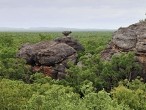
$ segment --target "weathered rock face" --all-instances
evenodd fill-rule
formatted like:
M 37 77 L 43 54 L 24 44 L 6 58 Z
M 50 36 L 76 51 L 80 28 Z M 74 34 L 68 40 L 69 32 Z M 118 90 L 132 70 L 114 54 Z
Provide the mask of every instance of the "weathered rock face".
M 109 60 L 110 60 L 113 55 L 120 54 L 122 52 L 127 52 L 132 51 L 136 53 L 135 56 L 137 57 L 135 57 L 137 61 L 138 61 L 143 65 L 145 70 L 146 70 L 146 21 L 142 21 L 144 22 L 138 22 L 140 23 L 133 24 L 128 27 L 124 28 L 119 28 L 115 33 L 114 31 L 113 38 L 106 49 L 101 53 L 102 59 Z
M 131 51 L 135 53 L 135 61 L 141 65 L 143 69 L 143 71 L 138 75 L 142 77 L 145 82 L 146 82 L 146 19 L 145 21 L 130 25 L 129 27 L 124 28 L 120 28 L 115 32 L 113 33 L 113 37 L 111 41 L 108 45 L 106 49 L 105 50 L 101 52 L 101 55 L 102 59 L 106 60 L 110 60 L 113 55 L 118 55 L 122 53 L 120 52 L 126 52 L 124 53 Z M 133 79 L 137 77 L 137 73 L 134 72 L 136 71 L 132 71 L 132 74 L 131 78 L 133 78 Z
M 115 32 L 114 32 L 112 41 L 109 44 L 106 50 L 105 49 L 102 53 L 104 59 L 110 59 L 110 58 L 112 55 L 121 51 L 126 52 L 130 51 L 134 51 L 138 57 L 140 55 L 145 55 L 146 57 L 146 21 L 142 21 L 144 22 L 141 22 L 131 25 L 128 27 L 124 28 L 120 28 Z
M 28 64 L 32 65 L 32 71 L 37 72 L 43 72 L 45 75 L 50 76 L 53 78 L 58 79 L 64 78 L 66 73 L 65 70 L 68 66 L 67 63 L 70 62 L 74 63 L 74 65 L 77 61 L 77 50 L 83 50 L 80 48 L 83 48 L 77 41 L 67 37 L 62 37 L 64 38 L 59 38 L 53 41 L 45 41 L 34 44 L 28 44 L 28 43 L 23 45 L 20 49 L 18 55 L 17 53 L 17 57 L 25 59 L 27 63 Z
M 36 55 L 36 60 L 39 64 L 43 65 L 50 66 L 57 64 L 65 60 L 70 56 L 77 53 L 76 52 L 72 47 L 71 47 L 63 43 L 56 43 L 56 44 L 46 48 L 47 49 L 40 50 Z
M 129 50 L 135 48 L 137 41 L 137 37 L 135 32 L 134 31 L 134 30 L 127 28 L 129 29 L 125 28 L 120 28 L 119 30 L 115 32 L 113 37 L 113 41 L 111 42 L 115 43 L 113 44 L 120 48 L 124 50 Z
M 77 51 L 83 51 L 84 49 L 84 48 L 81 44 L 71 37 L 67 36 L 69 37 L 58 38 L 54 40 L 59 43 L 64 43 L 72 47 Z

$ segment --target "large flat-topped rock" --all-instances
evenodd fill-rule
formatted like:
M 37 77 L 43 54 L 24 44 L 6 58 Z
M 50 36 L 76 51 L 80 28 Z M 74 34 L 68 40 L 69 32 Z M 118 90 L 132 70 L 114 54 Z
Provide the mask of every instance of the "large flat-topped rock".
M 37 58 L 36 59 L 38 62 L 39 63 L 42 65 L 46 65 L 49 66 L 57 64 L 68 58 L 70 56 L 74 54 L 76 54 L 76 50 L 75 50 L 71 47 L 64 43 L 57 43 L 54 45 L 41 50 L 36 54 Z

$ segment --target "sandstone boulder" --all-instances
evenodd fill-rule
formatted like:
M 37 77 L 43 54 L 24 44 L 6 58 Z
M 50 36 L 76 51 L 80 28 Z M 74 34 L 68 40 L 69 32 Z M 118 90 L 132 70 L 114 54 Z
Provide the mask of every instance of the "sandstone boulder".
M 135 32 L 134 31 L 134 30 L 127 28 L 129 29 L 125 28 L 120 28 L 119 30 L 114 33 L 113 37 L 113 41 L 111 42 L 115 43 L 113 44 L 120 48 L 124 50 L 129 50 L 133 48 L 135 48 L 137 40 L 137 37 Z
M 58 43 L 53 41 L 49 42 L 44 41 L 46 42 L 42 42 L 35 44 L 27 44 L 26 46 L 26 44 L 22 46 L 18 54 L 17 55 L 18 57 L 26 59 L 26 60 L 28 64 L 41 65 L 45 65 L 49 66 L 57 64 L 65 60 L 70 56 L 74 54 L 76 54 L 76 50 L 71 47 L 68 45 L 64 43 Z
M 67 59 L 68 59 L 68 57 L 74 54 L 76 54 L 76 51 L 71 47 L 63 43 L 56 43 L 55 45 L 48 47 L 45 49 L 40 50 L 36 55 L 36 60 L 39 64 L 43 65 L 50 66 L 60 63 Z M 74 58 L 76 59 L 76 55 Z
M 59 79 L 64 78 L 66 74 L 65 70 L 68 68 L 68 62 L 73 62 L 71 63 L 76 64 L 77 60 L 77 51 L 79 50 L 83 50 L 83 49 L 82 45 L 72 38 L 70 37 L 61 37 L 63 38 L 59 38 L 52 41 L 44 41 L 34 44 L 30 44 L 28 43 L 23 45 L 20 49 L 17 55 L 17 57 L 25 59 L 27 63 L 28 64 L 32 66 L 32 71 L 35 72 L 41 72 L 48 76 L 51 76 L 52 78 Z
M 77 51 L 83 51 L 84 49 L 84 47 L 76 40 L 71 37 L 63 37 L 55 39 L 55 42 L 62 43 L 64 43 L 72 47 Z

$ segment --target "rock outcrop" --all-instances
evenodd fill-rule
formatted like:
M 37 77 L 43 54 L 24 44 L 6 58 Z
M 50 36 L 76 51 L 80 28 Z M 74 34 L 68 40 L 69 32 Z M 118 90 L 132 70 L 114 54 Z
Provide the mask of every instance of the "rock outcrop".
M 119 28 L 115 33 L 114 31 L 113 38 L 106 49 L 102 52 L 102 58 L 105 59 L 110 59 L 113 54 L 116 54 L 120 52 L 127 52 L 131 51 L 135 52 L 137 57 L 141 63 L 146 63 L 146 21 L 142 21 L 144 22 L 138 22 L 140 23 L 133 24 L 128 27 L 124 28 Z M 140 57 L 143 57 L 143 59 L 142 61 Z
M 20 49 L 17 55 L 17 57 L 25 59 L 27 63 L 28 64 L 32 66 L 32 71 L 35 72 L 42 72 L 46 75 L 56 79 L 61 79 L 65 77 L 66 72 L 65 71 L 67 67 L 68 69 L 68 62 L 71 62 L 75 64 L 77 61 L 77 51 L 79 51 L 84 50 L 84 49 L 81 44 L 72 38 L 70 37 L 61 37 L 63 38 L 59 38 L 52 41 L 44 41 L 34 44 L 28 44 L 28 43 L 23 45 Z
M 141 21 L 143 22 L 136 23 L 124 28 L 120 28 L 115 32 L 113 33 L 113 37 L 111 41 L 108 45 L 106 49 L 101 53 L 102 59 L 109 60 L 110 60 L 113 55 L 120 54 L 122 52 L 127 52 L 131 51 L 135 53 L 135 55 L 136 61 L 137 61 L 144 66 L 145 71 L 146 69 L 146 21 Z
M 61 33 L 65 36 L 69 36 L 69 34 L 73 33 L 70 31 L 64 31 Z
M 58 38 L 53 41 L 60 43 L 64 43 L 72 47 L 77 51 L 83 51 L 84 49 L 84 47 L 78 42 L 76 41 L 78 40 L 76 40 L 71 37 L 64 37 L 62 38 Z

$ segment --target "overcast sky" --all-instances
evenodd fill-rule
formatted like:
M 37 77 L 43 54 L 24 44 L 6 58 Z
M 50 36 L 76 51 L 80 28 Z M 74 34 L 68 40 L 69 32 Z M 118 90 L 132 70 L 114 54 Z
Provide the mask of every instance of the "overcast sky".
M 146 14 L 146 0 L 0 0 L 0 27 L 17 27 L 21 28 L 38 27 L 60 27 L 81 28 L 88 28 L 109 29 L 116 29 L 122 26 L 127 26 L 133 23 L 135 23 L 142 19 L 146 18 L 145 12 Z

